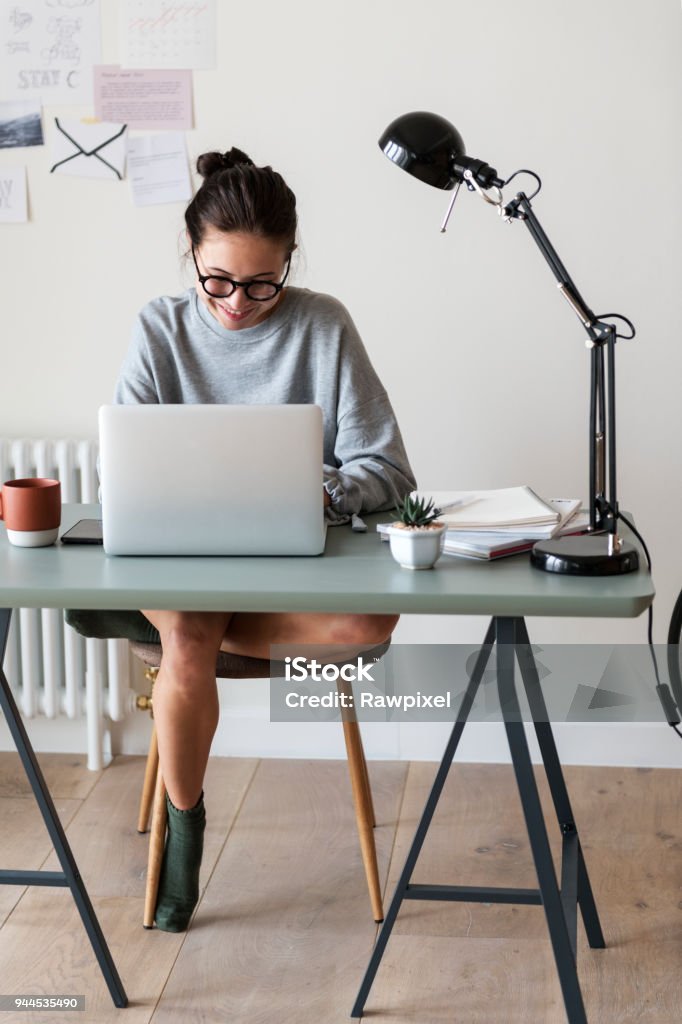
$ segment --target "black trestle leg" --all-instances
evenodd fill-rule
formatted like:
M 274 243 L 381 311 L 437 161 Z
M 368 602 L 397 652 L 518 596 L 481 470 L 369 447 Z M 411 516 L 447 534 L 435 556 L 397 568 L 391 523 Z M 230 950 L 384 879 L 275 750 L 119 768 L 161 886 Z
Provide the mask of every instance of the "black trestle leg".
M 498 618 L 496 635 L 497 647 L 497 679 L 501 706 L 515 774 L 541 894 L 569 1024 L 588 1024 L 577 975 L 576 961 L 554 868 L 552 857 L 515 686 L 515 652 L 517 637 L 517 620 Z
M 412 874 L 425 839 L 462 734 L 491 653 L 494 640 L 494 620 L 492 620 L 477 659 L 458 712 L 456 721 L 447 745 L 399 879 L 353 1007 L 350 1016 L 361 1017 L 375 976 L 401 905 L 407 891 Z
M 497 617 L 492 620 L 462 702 L 447 746 L 352 1011 L 351 1016 L 360 1017 L 403 899 L 479 901 L 506 903 L 543 903 L 567 1017 L 569 1024 L 587 1024 L 576 964 L 577 930 L 577 910 L 580 906 L 590 945 L 599 948 L 605 945 L 588 876 L 525 625 L 522 618 Z M 539 885 L 536 890 L 410 884 L 410 880 L 491 652 L 496 644 L 498 692 L 514 770 Z M 517 658 L 525 686 L 558 820 L 562 831 L 562 857 L 561 890 L 558 885 L 517 694 L 515 679 L 515 665 Z
M 518 644 L 516 649 L 521 673 L 558 821 L 563 837 L 562 897 L 566 904 L 571 904 L 575 915 L 575 893 L 580 908 L 590 948 L 605 948 L 606 944 L 603 934 L 562 770 L 525 622 L 520 619 L 517 625 Z M 572 938 L 575 953 L 575 934 Z
M 54 886 L 69 887 L 81 917 L 115 1006 L 121 1008 L 126 1007 L 129 1002 L 99 924 L 52 800 L 2 667 L 11 619 L 11 609 L 0 609 L 0 704 L 56 853 L 62 868 L 62 872 L 29 872 L 17 871 L 0 873 L 0 883 L 23 884 L 43 884 Z

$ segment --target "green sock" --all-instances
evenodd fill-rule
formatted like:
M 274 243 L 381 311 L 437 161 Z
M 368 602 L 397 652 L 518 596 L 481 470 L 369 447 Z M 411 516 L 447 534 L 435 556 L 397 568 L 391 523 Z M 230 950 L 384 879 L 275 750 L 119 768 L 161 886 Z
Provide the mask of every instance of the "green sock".
M 163 931 L 178 932 L 186 930 L 199 897 L 199 874 L 203 850 L 203 837 L 205 826 L 205 812 L 202 793 L 197 804 L 189 810 L 178 810 L 166 794 L 166 800 L 168 812 L 168 830 L 162 865 L 155 917 L 156 926 Z

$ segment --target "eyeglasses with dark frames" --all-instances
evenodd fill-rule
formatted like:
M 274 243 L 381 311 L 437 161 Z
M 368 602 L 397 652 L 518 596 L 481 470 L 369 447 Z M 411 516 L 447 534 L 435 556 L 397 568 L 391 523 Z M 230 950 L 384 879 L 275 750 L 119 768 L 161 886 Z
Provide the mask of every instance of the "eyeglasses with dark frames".
M 198 266 L 194 247 L 192 247 L 192 255 L 198 278 L 206 294 L 215 298 L 226 298 L 233 294 L 238 288 L 243 288 L 247 297 L 253 301 L 259 302 L 271 300 L 277 296 L 284 286 L 288 276 L 290 267 L 291 255 L 287 259 L 286 270 L 280 283 L 255 280 L 244 282 L 236 281 L 226 276 L 210 275 L 202 275 Z

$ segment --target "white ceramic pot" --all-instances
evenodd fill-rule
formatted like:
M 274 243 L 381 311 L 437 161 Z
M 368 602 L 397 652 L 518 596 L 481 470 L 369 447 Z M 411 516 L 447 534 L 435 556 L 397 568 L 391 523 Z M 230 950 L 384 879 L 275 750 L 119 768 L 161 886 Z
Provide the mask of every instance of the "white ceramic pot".
M 396 526 L 390 526 L 389 533 L 390 549 L 394 558 L 403 568 L 414 569 L 431 569 L 440 556 L 444 542 L 446 527 L 444 523 L 435 526 L 418 528 L 403 528 Z

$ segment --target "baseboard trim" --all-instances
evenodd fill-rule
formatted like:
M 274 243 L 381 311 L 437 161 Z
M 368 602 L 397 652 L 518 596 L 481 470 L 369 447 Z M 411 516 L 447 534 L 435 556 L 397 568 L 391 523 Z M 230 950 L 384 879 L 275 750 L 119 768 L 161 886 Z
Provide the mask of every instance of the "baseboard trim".
M 275 758 L 346 758 L 341 722 L 311 723 L 275 723 L 269 721 L 269 706 L 259 703 L 222 706 L 219 726 L 212 745 L 212 755 Z M 678 738 L 666 724 L 620 723 L 616 724 L 556 723 L 553 729 L 562 764 L 682 768 L 682 749 Z M 365 752 L 369 759 L 388 760 L 439 761 L 452 726 L 447 723 L 385 723 L 367 722 L 361 724 Z M 36 752 L 86 753 L 87 749 L 86 719 L 70 720 L 62 717 L 51 720 L 39 717 L 24 722 Z M 465 727 L 456 760 L 465 762 L 508 763 L 510 759 L 503 724 L 471 722 Z M 151 724 L 146 715 L 129 716 L 123 723 L 105 723 L 105 750 L 107 754 L 147 754 Z M 5 721 L 0 719 L 0 750 L 15 749 Z M 533 762 L 541 761 L 532 727 L 528 725 L 526 731 Z

